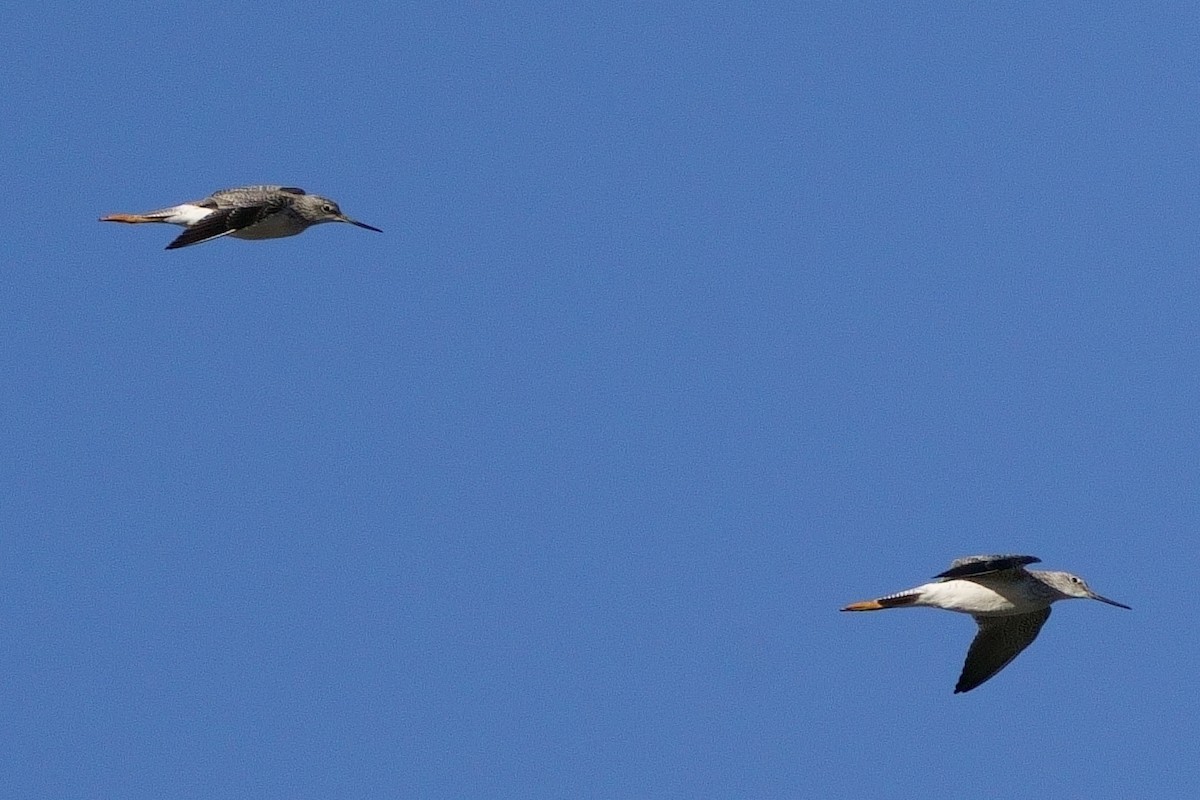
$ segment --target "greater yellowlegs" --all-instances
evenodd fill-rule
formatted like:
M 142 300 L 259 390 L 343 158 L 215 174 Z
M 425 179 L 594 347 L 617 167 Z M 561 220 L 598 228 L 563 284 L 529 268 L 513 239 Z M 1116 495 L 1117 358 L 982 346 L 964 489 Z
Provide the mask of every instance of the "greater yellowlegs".
M 382 230 L 345 216 L 335 202 L 323 197 L 307 194 L 302 188 L 260 185 L 217 191 L 207 198 L 141 214 L 116 213 L 101 217 L 100 221 L 131 223 L 166 223 L 184 226 L 186 230 L 170 243 L 166 249 L 175 249 L 229 235 L 241 239 L 257 239 L 278 238 L 299 234 L 312 225 L 328 222 L 343 222 L 377 232 Z
M 957 559 L 932 582 L 880 598 L 849 604 L 842 611 L 867 611 L 908 606 L 928 606 L 972 615 L 980 628 L 970 647 L 955 693 L 970 691 L 985 682 L 1005 667 L 1023 650 L 1031 644 L 1050 615 L 1052 602 L 1068 599 L 1091 599 L 1126 609 L 1130 607 L 1096 594 L 1079 576 L 1059 571 L 1025 570 L 1026 565 L 1040 562 L 1039 558 L 1027 555 L 980 555 Z

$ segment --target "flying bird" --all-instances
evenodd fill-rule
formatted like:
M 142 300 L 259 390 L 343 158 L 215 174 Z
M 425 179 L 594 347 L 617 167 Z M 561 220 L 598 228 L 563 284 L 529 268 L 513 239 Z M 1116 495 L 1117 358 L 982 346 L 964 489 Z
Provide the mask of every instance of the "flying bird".
M 183 226 L 185 230 L 165 248 L 171 250 L 227 236 L 243 239 L 267 239 L 297 235 L 313 225 L 329 222 L 343 222 L 377 232 L 382 230 L 345 216 L 335 202 L 321 196 L 308 194 L 301 188 L 268 185 L 256 185 L 218 191 L 206 198 L 140 214 L 116 213 L 101 217 L 100 221 L 131 223 L 165 223 Z
M 1027 565 L 1040 562 L 1039 558 L 1027 555 L 979 555 L 957 559 L 932 582 L 876 599 L 852 603 L 841 611 L 868 611 L 892 608 L 924 606 L 971 614 L 979 628 L 969 650 L 954 693 L 970 691 L 993 677 L 1034 641 L 1051 612 L 1051 603 L 1067 599 L 1091 599 L 1126 609 L 1130 607 L 1097 594 L 1078 576 L 1062 571 L 1026 570 Z

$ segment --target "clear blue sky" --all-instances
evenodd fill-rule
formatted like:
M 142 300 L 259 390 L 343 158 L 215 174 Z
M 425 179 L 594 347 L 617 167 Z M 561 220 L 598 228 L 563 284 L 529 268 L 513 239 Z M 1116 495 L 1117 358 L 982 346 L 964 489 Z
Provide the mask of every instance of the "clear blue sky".
M 158 5 L 14 4 L 0 27 L 0 164 L 5 194 L 0 332 L 3 497 L 0 516 L 0 765 L 5 797 L 37 799 L 622 798 L 913 798 L 986 783 L 985 797 L 1189 797 L 1200 783 L 1195 589 L 1200 562 L 1200 298 L 1197 222 L 1200 16 L 1193 4 L 678 3 Z M 951 694 L 974 626 L 967 617 L 924 611 L 840 615 L 840 605 L 924 582 L 957 555 L 1030 552 L 1135 609 L 1061 604 L 1034 647 L 976 692 Z M 153 209 L 244 183 L 284 183 L 329 196 L 383 235 L 335 224 L 272 242 L 219 241 L 165 253 L 176 228 L 98 224 L 100 214 Z

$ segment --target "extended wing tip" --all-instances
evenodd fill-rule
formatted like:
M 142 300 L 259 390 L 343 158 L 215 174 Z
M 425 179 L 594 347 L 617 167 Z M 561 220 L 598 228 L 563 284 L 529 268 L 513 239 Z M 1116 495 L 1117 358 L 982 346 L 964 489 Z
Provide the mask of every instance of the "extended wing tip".
M 964 672 L 959 678 L 954 689 L 954 694 L 965 693 L 977 688 L 989 679 L 992 675 L 985 677 L 981 680 L 976 678 L 968 678 L 965 669 Z

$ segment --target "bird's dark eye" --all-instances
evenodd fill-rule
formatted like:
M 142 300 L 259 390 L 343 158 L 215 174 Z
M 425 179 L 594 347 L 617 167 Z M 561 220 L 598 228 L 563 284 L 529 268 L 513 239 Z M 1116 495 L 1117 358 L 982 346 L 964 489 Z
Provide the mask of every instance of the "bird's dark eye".
M 327 213 L 336 213 L 335 205 L 329 204 L 323 204 L 322 210 Z

